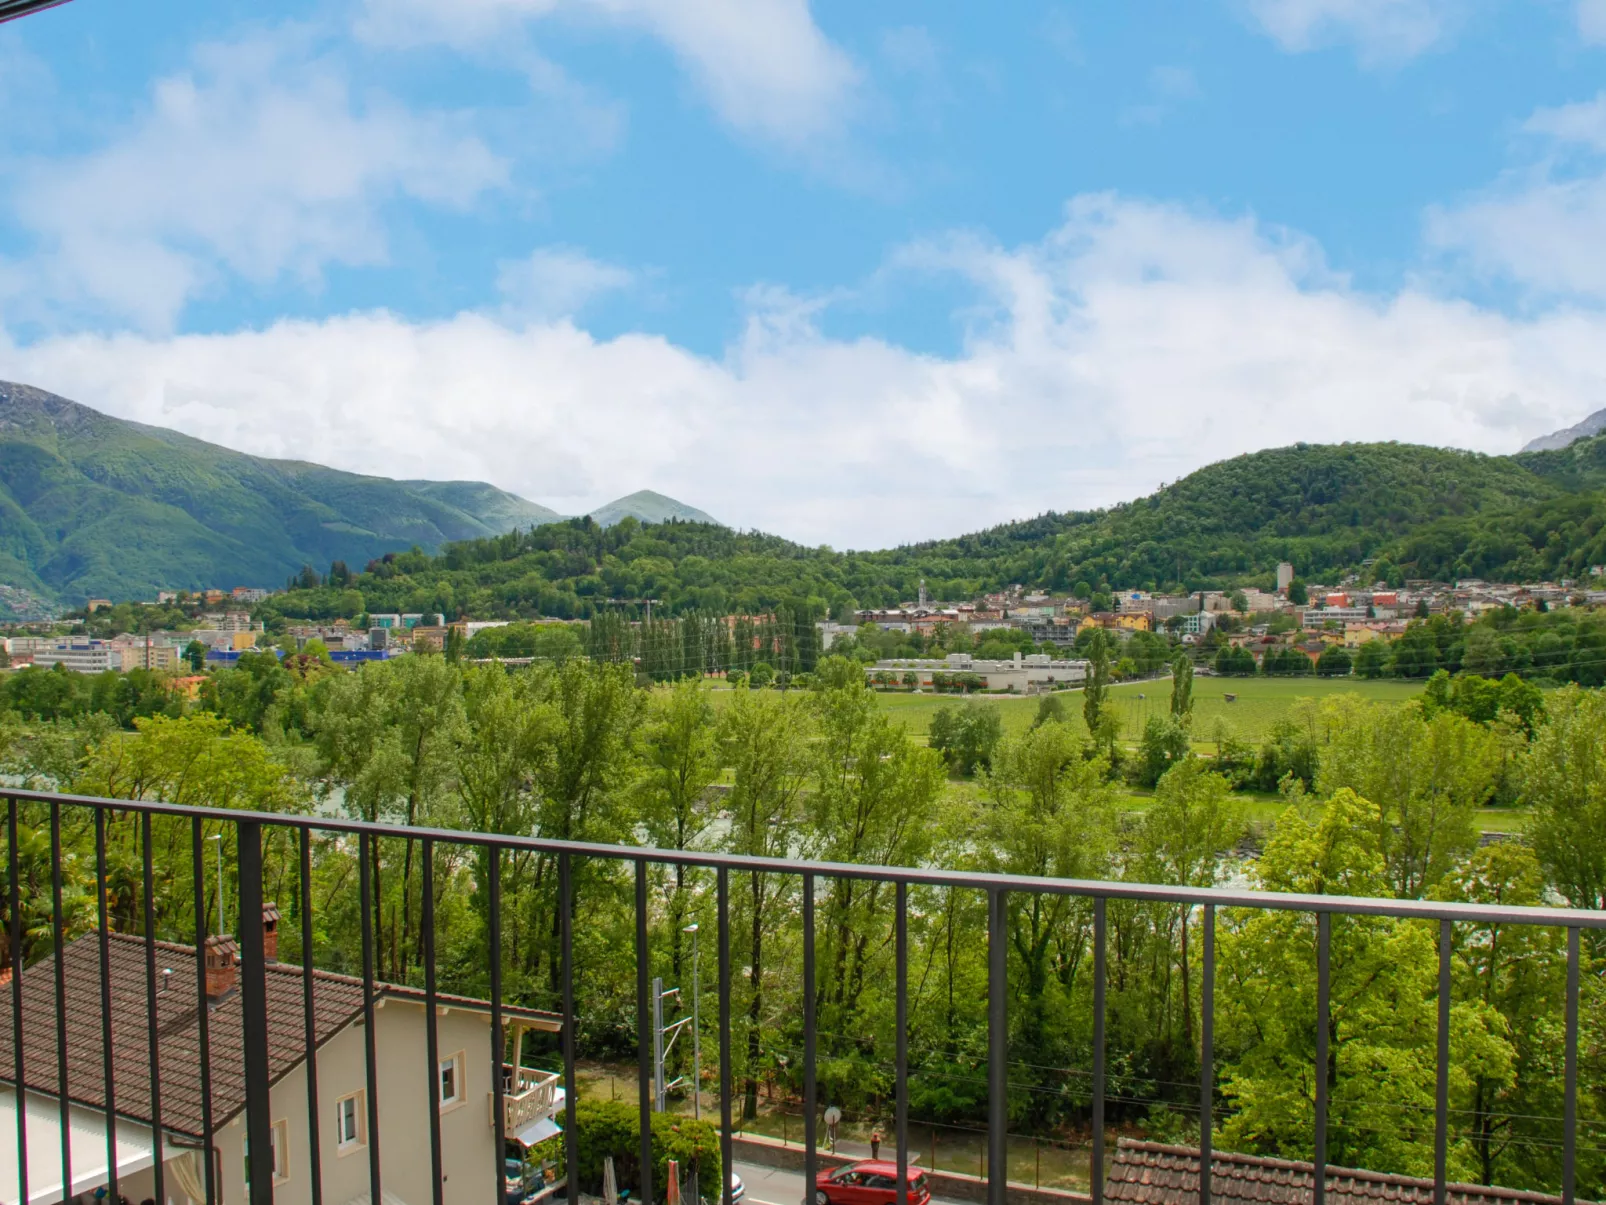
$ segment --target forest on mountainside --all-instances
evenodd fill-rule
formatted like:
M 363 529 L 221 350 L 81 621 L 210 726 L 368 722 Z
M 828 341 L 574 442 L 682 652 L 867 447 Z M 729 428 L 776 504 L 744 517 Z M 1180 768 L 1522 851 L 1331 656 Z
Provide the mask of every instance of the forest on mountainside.
M 1276 563 L 1289 560 L 1305 580 L 1334 582 L 1350 571 L 1390 582 L 1472 576 L 1506 580 L 1581 574 L 1606 558 L 1600 527 L 1606 496 L 1592 491 L 1597 479 L 1565 465 L 1606 456 L 1606 435 L 1563 451 L 1506 458 L 1396 444 L 1301 445 L 1256 453 L 1206 467 L 1148 497 L 1102 511 L 1045 515 L 958 538 L 868 552 L 803 547 L 778 537 L 697 523 L 638 524 L 631 519 L 607 530 L 580 519 L 445 546 L 436 557 L 417 552 L 390 554 L 332 582 L 309 567 L 300 587 L 265 604 L 265 617 L 329 618 L 392 611 L 439 612 L 451 618 L 585 618 L 607 609 L 640 618 L 649 597 L 659 614 L 760 614 L 784 603 L 804 604 L 839 619 L 855 608 L 894 606 L 915 597 L 923 579 L 933 599 L 962 600 L 1011 585 L 1081 594 L 1120 589 L 1185 590 L 1272 585 Z

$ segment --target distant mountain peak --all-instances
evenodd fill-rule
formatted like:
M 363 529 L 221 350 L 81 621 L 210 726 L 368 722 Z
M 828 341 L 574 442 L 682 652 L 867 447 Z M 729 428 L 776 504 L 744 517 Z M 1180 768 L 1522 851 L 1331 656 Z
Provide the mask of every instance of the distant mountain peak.
M 1522 452 L 1551 451 L 1564 449 L 1577 440 L 1597 435 L 1606 430 L 1606 409 L 1600 409 L 1573 426 L 1559 430 L 1532 440 L 1522 448 Z
M 669 497 L 650 490 L 641 490 L 615 500 L 590 512 L 590 516 L 599 526 L 611 527 L 626 517 L 632 517 L 643 523 L 662 523 L 672 519 L 687 522 L 698 522 L 718 525 L 718 521 L 705 512 Z

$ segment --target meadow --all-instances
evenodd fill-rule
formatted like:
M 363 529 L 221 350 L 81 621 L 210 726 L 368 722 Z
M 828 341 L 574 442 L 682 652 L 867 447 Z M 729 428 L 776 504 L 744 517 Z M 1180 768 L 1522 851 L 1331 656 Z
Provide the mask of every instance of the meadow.
M 1264 738 L 1274 721 L 1297 699 L 1351 693 L 1373 701 L 1399 704 L 1419 695 L 1423 686 L 1418 682 L 1360 680 L 1196 677 L 1194 683 L 1194 731 L 1206 752 L 1213 743 L 1218 720 L 1226 725 L 1231 735 L 1255 745 Z M 1123 739 L 1136 742 L 1149 716 L 1168 713 L 1171 681 L 1167 677 L 1112 685 L 1109 698 L 1123 722 Z M 950 694 L 881 692 L 877 697 L 884 710 L 907 725 L 911 735 L 924 736 L 937 709 L 964 701 Z M 976 701 L 999 709 L 1006 735 L 1026 730 L 1037 713 L 1039 699 L 977 694 Z M 1060 693 L 1068 720 L 1082 730 L 1082 692 L 1074 690 Z

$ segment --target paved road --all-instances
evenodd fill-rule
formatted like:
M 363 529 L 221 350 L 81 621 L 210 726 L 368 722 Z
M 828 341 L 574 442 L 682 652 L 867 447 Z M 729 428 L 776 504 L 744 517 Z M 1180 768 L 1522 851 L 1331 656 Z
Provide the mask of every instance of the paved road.
M 802 1205 L 804 1198 L 804 1178 L 800 1172 L 775 1168 L 737 1160 L 734 1164 L 736 1172 L 741 1176 L 746 1187 L 746 1196 L 742 1205 Z M 933 1197 L 933 1205 L 965 1205 L 965 1203 Z

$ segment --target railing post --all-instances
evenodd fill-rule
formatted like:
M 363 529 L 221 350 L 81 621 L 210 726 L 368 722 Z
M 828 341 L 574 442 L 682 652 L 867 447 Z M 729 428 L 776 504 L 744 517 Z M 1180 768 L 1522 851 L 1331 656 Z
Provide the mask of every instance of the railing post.
M 897 1159 L 897 1178 L 896 1205 L 907 1205 L 908 1189 L 908 919 L 907 883 L 898 881 L 895 891 L 895 1022 L 896 1028 L 895 1051 L 895 1139 Z
M 1092 1149 L 1090 1169 L 1090 1193 L 1093 1205 L 1104 1205 L 1106 1058 L 1107 901 L 1101 896 L 1094 900 L 1094 1008 L 1092 1108 Z
M 59 801 L 52 801 L 50 805 L 50 839 L 51 843 L 53 956 L 58 1088 L 58 1118 L 63 1191 L 69 1192 L 73 1183 L 71 1153 L 70 1100 L 68 1085 L 68 1065 L 64 951 L 65 925 L 63 909 L 62 851 Z
M 1215 962 L 1215 905 L 1206 903 L 1203 908 L 1202 934 L 1201 1025 L 1200 1111 L 1200 1148 L 1199 1205 L 1210 1205 L 1213 1175 L 1213 1101 L 1214 1079 L 1213 1055 Z
M 565 851 L 558 856 L 563 1027 L 562 1050 L 564 1069 L 564 1142 L 567 1201 L 578 1202 L 579 1164 L 576 1112 L 577 1105 L 576 1048 L 574 989 L 572 867 L 570 855 Z
M 444 1174 L 442 1153 L 439 1039 L 438 1023 L 434 893 L 434 844 L 431 838 L 423 838 L 421 845 L 422 864 L 420 938 L 425 980 L 425 1022 L 428 1122 L 431 1169 L 431 1193 L 433 1205 L 444 1205 Z M 465 1085 L 455 1084 L 456 1096 L 465 1096 Z
M 142 884 L 143 921 L 146 969 L 148 1042 L 147 1051 L 150 1079 L 150 1103 L 151 1113 L 154 1201 L 166 1202 L 159 1050 L 159 1017 L 155 941 L 154 878 L 151 813 L 145 811 L 141 816 Z
M 215 1205 L 221 1198 L 218 1162 L 213 1155 L 215 1134 L 212 1101 L 210 1057 L 210 1010 L 205 963 L 205 950 L 207 938 L 206 913 L 208 898 L 205 881 L 205 860 L 203 856 L 203 821 L 198 815 L 192 818 L 192 868 L 194 895 L 197 1034 L 202 1104 L 202 1125 L 204 1177 L 206 1205 Z
M 94 813 L 96 856 L 96 884 L 101 1007 L 102 1051 L 108 1176 L 107 1195 L 109 1201 L 119 1201 L 117 1168 L 116 1119 L 113 1024 L 107 900 L 109 887 L 107 866 L 106 811 L 96 806 Z
M 731 1165 L 733 1158 L 731 1094 L 733 1087 L 731 1068 L 731 979 L 732 975 L 729 922 L 729 877 L 727 868 L 721 866 L 717 872 L 717 908 L 719 987 L 719 1049 L 720 1071 L 722 1180 L 720 1198 L 721 1205 L 732 1205 Z
M 1317 913 L 1317 961 L 1318 967 L 1314 1102 L 1314 1142 L 1313 1205 L 1325 1205 L 1327 1133 L 1330 1014 L 1330 941 L 1331 919 L 1329 912 Z
M 30 1200 L 27 1128 L 27 1094 L 24 1052 L 22 976 L 23 966 L 21 946 L 24 927 L 22 922 L 18 841 L 18 800 L 9 796 L 7 826 L 10 927 L 8 937 L 10 963 L 13 1022 L 12 1049 L 16 1131 L 19 1200 L 25 1203 Z
M 805 872 L 802 877 L 802 977 L 804 1048 L 803 1116 L 804 1138 L 804 1205 L 813 1200 L 817 1165 L 816 1079 L 815 946 L 815 880 L 811 873 Z
M 377 1012 L 375 982 L 375 931 L 374 900 L 378 890 L 378 846 L 374 837 L 366 829 L 359 836 L 360 871 L 359 875 L 362 960 L 365 1063 L 367 1147 L 371 1202 L 382 1202 L 382 1168 L 379 1143 L 378 1094 Z M 501 1170 L 499 1145 L 497 1167 Z M 496 983 L 493 958 L 493 985 Z M 495 914 L 493 885 L 493 919 Z
M 989 891 L 988 962 L 989 1063 L 988 1072 L 989 1096 L 989 1122 L 987 1148 L 990 1161 L 987 1190 L 988 1205 L 1006 1205 L 1007 1187 L 1007 1121 L 1008 1117 L 1007 1078 L 1007 895 L 1000 887 Z
M 261 824 L 254 820 L 242 820 L 237 824 L 238 916 L 242 962 L 240 973 L 246 1105 L 247 1161 L 250 1205 L 273 1205 L 273 1164 L 270 1109 L 270 1082 L 263 921 Z
M 312 830 L 303 828 L 299 835 L 299 885 L 303 1011 L 303 1032 L 306 1075 L 308 1122 L 308 1156 L 311 1205 L 323 1205 L 321 1128 L 316 1054 L 317 1042 L 315 999 L 315 974 L 311 846 Z
M 505 1196 L 506 1101 L 504 1087 L 504 1064 L 506 1056 L 506 1038 L 502 1009 L 502 936 L 501 923 L 502 893 L 501 874 L 502 862 L 500 845 L 492 843 L 487 850 L 489 971 L 492 996 L 490 1034 L 493 1099 L 495 1188 L 496 1200 L 501 1203 Z
M 647 861 L 637 858 L 635 878 L 635 936 L 637 971 L 638 1071 L 639 1158 L 640 1168 L 640 1202 L 644 1205 L 652 1205 L 653 1170 L 651 1121 L 653 1092 L 650 992 L 650 951 L 648 939 L 648 902 Z
M 1448 1156 L 1448 1108 L 1450 1045 L 1452 923 L 1447 918 L 1440 921 L 1439 939 L 1437 1065 L 1435 1122 L 1434 1205 L 1446 1205 L 1447 1160 Z
M 1572 925 L 1567 932 L 1567 973 L 1565 1010 L 1564 1121 L 1562 1188 L 1563 1205 L 1575 1205 L 1578 1058 L 1579 1033 L 1580 961 L 1580 929 Z

